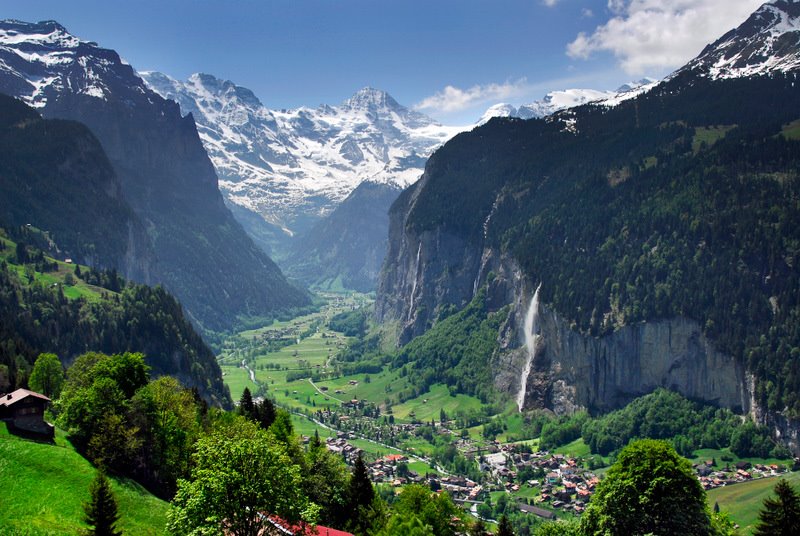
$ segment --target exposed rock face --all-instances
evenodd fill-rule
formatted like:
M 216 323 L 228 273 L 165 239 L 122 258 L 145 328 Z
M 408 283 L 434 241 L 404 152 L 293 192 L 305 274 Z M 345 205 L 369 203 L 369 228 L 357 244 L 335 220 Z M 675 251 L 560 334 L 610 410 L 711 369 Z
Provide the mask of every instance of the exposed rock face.
M 701 400 L 741 413 L 750 411 L 750 398 L 746 382 L 744 367 L 731 357 L 718 352 L 704 335 L 696 322 L 682 318 L 628 325 L 609 335 L 600 338 L 584 336 L 574 331 L 550 308 L 542 307 L 540 318 L 543 342 L 534 359 L 534 373 L 546 376 L 550 381 L 543 385 L 535 385 L 527 391 L 528 404 L 541 404 L 560 413 L 567 413 L 578 407 L 603 412 L 624 406 L 635 398 L 662 387 L 678 392 L 690 399 Z
M 406 190 L 391 207 L 389 217 L 389 245 L 379 283 L 376 313 L 379 322 L 400 322 L 399 344 L 404 344 L 427 330 L 441 306 L 453 304 L 461 308 L 472 299 L 474 292 L 474 282 L 481 263 L 481 251 L 462 237 L 439 229 L 418 234 L 406 228 L 406 220 L 417 195 L 425 181 L 425 177 Z
M 681 318 L 629 325 L 605 337 L 586 336 L 574 330 L 548 306 L 542 305 L 539 318 L 541 334 L 528 384 L 525 406 L 547 408 L 561 415 L 582 409 L 603 412 L 623 407 L 633 399 L 665 386 L 691 399 L 704 401 L 742 413 L 751 411 L 751 395 L 743 365 L 716 350 L 695 321 Z M 488 282 L 488 297 L 491 310 L 513 303 L 513 311 L 499 336 L 501 351 L 495 357 L 495 387 L 512 395 L 518 392 L 527 354 L 522 342 L 523 318 L 535 285 L 526 280 L 512 258 L 493 249 L 471 244 L 462 238 L 439 231 L 427 231 L 418 236 L 409 231 L 399 233 L 406 226 L 399 210 L 415 197 L 411 190 L 393 207 L 389 251 L 376 306 L 380 321 L 400 321 L 400 345 L 427 330 L 441 306 L 452 304 L 461 307 L 470 301 L 479 287 Z

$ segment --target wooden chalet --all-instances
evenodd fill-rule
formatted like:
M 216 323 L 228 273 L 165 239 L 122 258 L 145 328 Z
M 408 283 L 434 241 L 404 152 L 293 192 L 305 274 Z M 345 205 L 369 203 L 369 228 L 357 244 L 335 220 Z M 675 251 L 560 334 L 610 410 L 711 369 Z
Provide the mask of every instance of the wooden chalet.
M 54 438 L 54 426 L 44 420 L 44 413 L 50 401 L 47 396 L 25 389 L 18 389 L 14 392 L 0 396 L 0 419 L 8 424 L 9 430 L 15 433 L 50 439 Z

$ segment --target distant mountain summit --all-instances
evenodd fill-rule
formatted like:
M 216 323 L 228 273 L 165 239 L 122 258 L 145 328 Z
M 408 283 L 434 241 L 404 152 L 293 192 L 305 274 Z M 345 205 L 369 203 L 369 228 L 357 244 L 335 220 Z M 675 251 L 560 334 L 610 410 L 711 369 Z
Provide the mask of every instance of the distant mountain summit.
M 214 330 L 229 329 L 239 316 L 265 316 L 277 309 L 308 304 L 308 296 L 288 283 L 274 263 L 255 246 L 225 206 L 214 169 L 200 140 L 193 117 L 181 115 L 179 106 L 148 88 L 132 67 L 115 52 L 71 35 L 64 27 L 53 21 L 34 23 L 0 20 L 0 91 L 17 97 L 38 110 L 45 118 L 72 119 L 85 124 L 99 141 L 119 181 L 123 197 L 147 231 L 156 258 L 149 272 L 153 282 L 162 283 L 179 298 L 195 321 Z M 240 91 L 237 97 L 243 101 L 257 101 L 253 95 Z M 208 85 L 212 80 L 205 78 L 197 82 Z M 228 110 L 215 110 L 220 115 Z
M 384 91 L 369 87 L 361 89 L 338 106 L 322 105 L 316 108 L 303 107 L 291 110 L 272 110 L 263 105 L 250 90 L 205 74 L 195 74 L 185 81 L 179 81 L 161 73 L 140 73 L 151 88 L 165 98 L 178 101 L 184 114 L 193 113 L 199 132 L 220 177 L 220 186 L 228 201 L 254 212 L 289 235 L 305 232 L 323 216 L 329 213 L 361 183 L 367 180 L 404 187 L 418 179 L 431 152 L 462 129 L 443 126 L 427 116 L 404 107 Z
M 794 71 L 800 68 L 800 3 L 796 0 L 777 0 L 759 7 L 745 22 L 705 48 L 698 56 L 675 74 L 691 73 L 716 79 L 725 79 Z
M 606 91 L 590 89 L 569 89 L 550 92 L 543 99 L 516 107 L 510 104 L 504 103 L 497 104 L 489 108 L 478 121 L 478 125 L 484 124 L 494 117 L 513 117 L 521 119 L 543 118 L 559 111 L 590 103 L 604 103 L 610 106 L 633 97 L 650 88 L 657 82 L 653 79 L 645 78 L 638 81 L 624 84 L 615 91 Z

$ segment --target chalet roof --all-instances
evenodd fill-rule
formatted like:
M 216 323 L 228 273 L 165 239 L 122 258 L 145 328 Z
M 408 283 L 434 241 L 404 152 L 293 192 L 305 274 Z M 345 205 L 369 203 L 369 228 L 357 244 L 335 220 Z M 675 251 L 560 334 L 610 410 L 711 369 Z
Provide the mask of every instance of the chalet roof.
M 277 516 L 272 515 L 267 518 L 270 524 L 280 532 L 287 535 L 306 536 L 353 536 L 353 534 L 348 532 L 343 531 L 318 525 L 315 527 L 308 525 L 293 525 Z
M 524 503 L 518 503 L 519 509 L 524 512 L 534 514 L 545 519 L 551 519 L 555 518 L 555 514 L 551 511 Z
M 18 389 L 11 393 L 4 395 L 0 399 L 0 407 L 4 406 L 9 407 L 29 397 L 34 397 L 50 403 L 49 398 L 41 394 L 25 389 Z

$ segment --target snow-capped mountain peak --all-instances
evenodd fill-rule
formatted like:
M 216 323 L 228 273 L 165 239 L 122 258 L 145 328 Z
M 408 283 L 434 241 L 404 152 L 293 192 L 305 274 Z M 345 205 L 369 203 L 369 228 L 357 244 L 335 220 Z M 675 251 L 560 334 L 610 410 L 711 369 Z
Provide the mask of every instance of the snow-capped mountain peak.
M 268 221 L 292 233 L 301 232 L 331 210 L 365 180 L 407 186 L 422 174 L 427 155 L 462 129 L 445 127 L 428 117 L 401 105 L 385 91 L 369 87 L 361 89 L 339 106 L 321 105 L 315 109 L 303 107 L 290 110 L 269 110 L 250 90 L 208 75 L 196 74 L 181 82 L 160 73 L 140 73 L 154 91 L 179 103 L 184 114 L 192 112 L 204 144 L 218 172 L 221 188 L 230 201 L 260 214 Z
M 133 90 L 141 95 L 145 92 L 143 83 L 137 79 L 131 67 L 121 59 L 115 51 L 98 47 L 96 43 L 81 40 L 68 32 L 64 27 L 54 21 L 30 23 L 13 20 L 1 20 L 0 25 L 0 71 L 3 75 L 0 84 L 0 91 L 8 94 L 17 95 L 28 104 L 37 108 L 43 108 L 51 98 L 56 98 L 68 89 L 68 93 L 106 100 L 113 88 L 125 91 Z
M 776 0 L 763 5 L 738 27 L 725 34 L 719 39 L 705 48 L 700 55 L 674 74 L 691 73 L 716 79 L 724 79 L 800 70 L 800 3 L 796 0 Z
M 359 90 L 352 96 L 343 102 L 341 107 L 345 109 L 366 110 L 388 109 L 395 110 L 402 108 L 400 104 L 390 95 L 384 91 L 370 87 L 366 87 Z
M 504 118 L 513 117 L 518 117 L 518 109 L 511 104 L 505 103 L 500 103 L 490 106 L 478 121 L 477 124 L 480 125 L 484 124 L 494 117 Z

